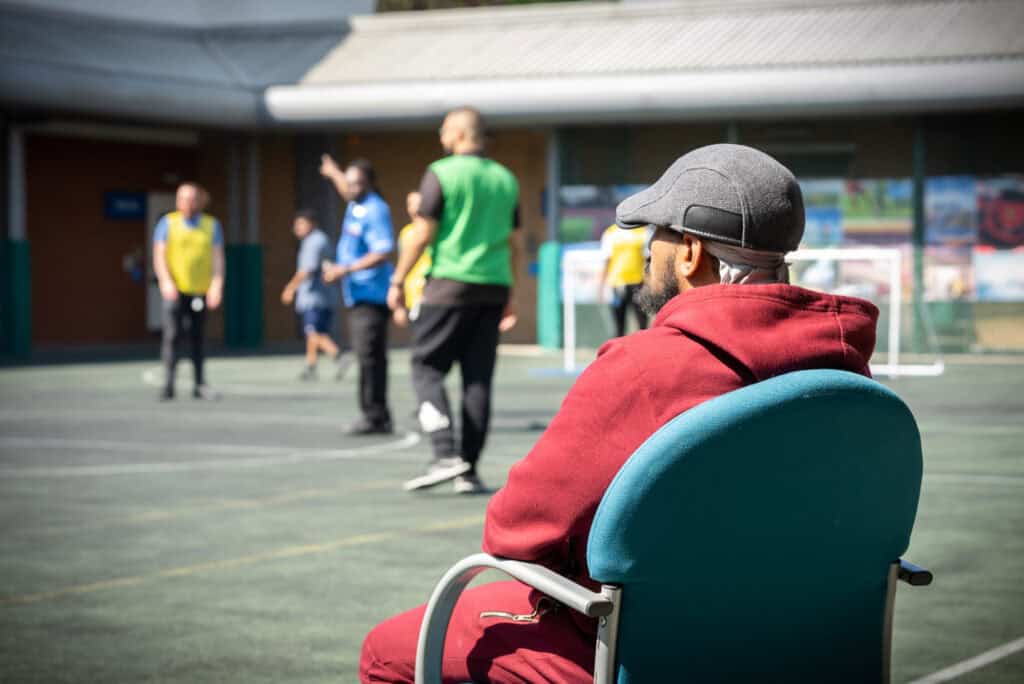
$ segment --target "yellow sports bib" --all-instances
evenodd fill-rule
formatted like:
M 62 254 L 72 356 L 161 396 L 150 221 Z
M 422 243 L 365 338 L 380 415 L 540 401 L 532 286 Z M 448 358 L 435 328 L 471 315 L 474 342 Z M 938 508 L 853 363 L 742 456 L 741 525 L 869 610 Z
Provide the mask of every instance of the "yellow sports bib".
M 615 287 L 643 283 L 645 260 L 644 252 L 647 236 L 647 231 L 642 229 L 624 230 L 613 224 L 607 228 L 602 237 L 601 246 L 602 252 L 608 260 L 608 274 L 606 284 Z
M 209 288 L 212 280 L 213 244 L 215 225 L 213 217 L 201 213 L 198 226 L 191 228 L 186 225 L 184 216 L 176 210 L 167 215 L 168 227 L 166 246 L 166 258 L 170 274 L 179 292 L 193 296 L 205 294 Z
M 409 272 L 404 282 L 404 293 L 406 308 L 410 310 L 414 309 L 421 299 L 426 282 L 426 277 L 431 265 L 431 258 L 426 250 L 420 257 Z M 410 223 L 401 229 L 398 240 L 400 252 L 408 248 L 408 244 L 414 224 Z

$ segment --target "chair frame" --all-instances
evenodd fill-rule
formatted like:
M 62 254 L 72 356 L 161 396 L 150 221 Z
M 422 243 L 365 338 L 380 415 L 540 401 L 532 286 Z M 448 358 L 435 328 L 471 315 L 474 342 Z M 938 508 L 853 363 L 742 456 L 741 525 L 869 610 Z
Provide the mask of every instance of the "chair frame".
M 445 634 L 458 598 L 476 576 L 489 569 L 499 570 L 586 616 L 598 618 L 594 673 L 594 684 L 614 684 L 616 677 L 616 655 L 618 624 L 622 601 L 622 588 L 614 585 L 603 585 L 600 593 L 594 592 L 541 565 L 478 553 L 464 558 L 449 569 L 436 586 L 427 605 L 418 641 L 415 668 L 415 684 L 440 684 Z M 933 579 L 931 571 L 899 558 L 890 564 L 883 627 L 883 682 L 889 683 L 893 611 L 897 583 L 902 580 L 912 586 L 927 586 Z

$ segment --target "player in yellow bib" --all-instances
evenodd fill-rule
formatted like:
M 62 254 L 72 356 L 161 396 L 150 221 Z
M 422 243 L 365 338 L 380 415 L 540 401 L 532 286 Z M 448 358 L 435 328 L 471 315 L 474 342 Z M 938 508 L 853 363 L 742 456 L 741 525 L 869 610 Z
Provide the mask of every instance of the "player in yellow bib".
M 203 371 L 203 350 L 206 310 L 218 308 L 222 299 L 224 276 L 224 252 L 222 231 L 218 220 L 202 211 L 208 201 L 208 193 L 196 183 L 184 183 L 176 191 L 176 210 L 161 218 L 154 231 L 153 265 L 163 301 L 163 333 L 162 356 L 165 373 L 165 382 L 161 395 L 162 400 L 174 399 L 174 384 L 179 342 L 186 330 L 190 338 L 195 383 L 192 396 L 199 399 L 213 399 L 218 397 L 205 383 Z
M 632 306 L 639 329 L 647 328 L 647 316 L 635 302 L 634 297 L 643 282 L 647 245 L 650 230 L 624 230 L 613 224 L 604 231 L 601 240 L 601 251 L 605 264 L 602 280 L 601 296 L 604 297 L 605 287 L 611 287 L 612 295 L 610 304 L 615 325 L 616 337 L 625 335 L 626 309 Z
M 396 324 L 402 327 L 407 326 L 410 321 L 415 321 L 419 313 L 419 308 L 431 263 L 430 254 L 425 251 L 412 267 L 403 284 L 405 307 L 396 309 L 393 313 L 393 317 Z M 411 248 L 415 219 L 418 214 L 421 197 L 419 192 L 414 191 L 407 194 L 406 207 L 410 222 L 401 229 L 398 236 L 399 254 Z

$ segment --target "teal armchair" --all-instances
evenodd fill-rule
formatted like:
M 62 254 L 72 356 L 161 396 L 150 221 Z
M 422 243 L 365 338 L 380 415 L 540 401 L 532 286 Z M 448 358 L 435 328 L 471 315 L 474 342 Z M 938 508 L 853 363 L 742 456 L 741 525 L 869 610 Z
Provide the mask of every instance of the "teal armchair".
M 464 559 L 445 574 L 429 601 L 420 636 L 416 670 L 418 684 L 439 683 L 444 634 L 457 597 L 473 577 L 489 567 L 500 570 L 599 622 L 594 680 L 598 683 L 781 681 L 888 682 L 894 594 L 898 579 L 917 586 L 931 583 L 931 573 L 899 558 L 907 549 L 917 509 L 922 473 L 920 438 L 912 413 L 892 391 L 862 376 L 839 371 L 817 370 L 789 373 L 721 396 L 683 413 L 657 431 L 626 462 L 605 493 L 591 528 L 587 552 L 590 575 L 604 586 L 597 594 L 541 566 L 479 554 Z

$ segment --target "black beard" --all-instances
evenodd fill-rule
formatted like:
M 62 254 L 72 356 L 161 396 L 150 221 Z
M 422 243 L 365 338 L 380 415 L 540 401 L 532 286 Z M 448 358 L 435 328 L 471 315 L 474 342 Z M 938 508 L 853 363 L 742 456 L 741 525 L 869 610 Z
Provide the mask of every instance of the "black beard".
M 649 316 L 653 317 L 672 299 L 681 293 L 678 284 L 673 275 L 671 267 L 663 270 L 660 292 L 653 292 L 649 282 L 645 280 L 644 284 L 634 297 L 635 303 Z

